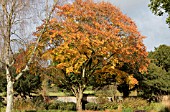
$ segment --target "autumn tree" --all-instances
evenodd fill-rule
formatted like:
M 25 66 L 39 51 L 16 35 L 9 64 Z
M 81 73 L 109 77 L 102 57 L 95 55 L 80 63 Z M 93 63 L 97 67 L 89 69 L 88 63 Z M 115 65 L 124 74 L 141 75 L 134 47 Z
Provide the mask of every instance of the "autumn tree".
M 169 9 L 170 5 L 170 1 L 168 0 L 150 0 L 150 2 L 149 6 L 151 10 L 155 15 L 162 16 L 165 14 L 167 14 L 168 18 L 167 16 L 166 22 L 169 26 L 170 28 L 170 7 Z
M 58 84 L 70 91 L 76 96 L 77 104 L 77 110 L 82 110 L 82 103 L 83 93 L 87 86 L 94 83 L 99 86 L 103 84 L 108 78 L 115 77 L 116 83 L 123 83 L 125 82 L 130 85 L 129 88 L 132 88 L 138 81 L 132 76 L 134 75 L 119 69 L 127 62 L 132 69 L 137 67 L 139 72 L 145 72 L 148 64 L 147 53 L 145 47 L 143 43 L 144 36 L 139 33 L 135 24 L 131 19 L 121 13 L 121 11 L 111 4 L 103 2 L 95 3 L 91 0 L 77 0 L 71 4 L 67 4 L 62 6 L 56 6 L 56 17 L 50 20 L 45 32 L 42 36 L 39 46 L 41 47 L 45 47 L 47 51 L 44 51 L 43 57 L 49 60 L 52 60 L 52 66 L 56 67 L 60 71 L 54 75 L 59 80 Z M 36 36 L 40 35 L 38 30 Z M 42 25 L 37 29 L 41 30 Z

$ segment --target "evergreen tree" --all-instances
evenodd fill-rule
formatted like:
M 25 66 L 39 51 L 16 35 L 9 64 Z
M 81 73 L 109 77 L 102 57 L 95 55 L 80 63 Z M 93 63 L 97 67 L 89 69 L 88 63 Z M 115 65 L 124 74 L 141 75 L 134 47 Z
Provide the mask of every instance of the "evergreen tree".
M 167 71 L 167 72 L 170 71 L 170 46 L 164 45 L 160 45 L 157 49 L 156 47 L 154 52 L 150 52 L 149 55 L 149 57 L 153 63 L 154 63 L 158 66 L 161 67 Z
M 161 95 L 168 95 L 166 94 L 170 93 L 170 74 L 160 67 L 157 66 L 153 63 L 151 63 L 148 68 L 148 72 L 147 74 L 143 74 L 142 81 L 140 81 L 140 84 L 139 82 L 142 92 L 142 96 L 145 98 L 149 99 L 150 101 L 152 100 L 157 101 L 161 100 L 159 99 Z
M 142 93 L 141 95 L 145 98 L 152 100 L 158 101 L 160 100 L 160 96 L 169 94 L 170 92 L 170 58 L 170 46 L 164 45 L 160 45 L 157 49 L 156 47 L 154 52 L 150 52 L 148 57 L 150 58 L 151 62 L 148 68 L 148 72 L 142 75 L 138 75 L 137 79 L 139 80 L 139 84 L 140 90 Z

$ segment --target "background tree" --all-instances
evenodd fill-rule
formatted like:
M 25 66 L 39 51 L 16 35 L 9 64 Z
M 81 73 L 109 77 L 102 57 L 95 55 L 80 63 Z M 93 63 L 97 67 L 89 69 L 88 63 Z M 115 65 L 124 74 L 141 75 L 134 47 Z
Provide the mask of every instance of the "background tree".
M 154 52 L 150 52 L 149 54 L 149 58 L 151 58 L 153 62 L 154 63 L 158 66 L 161 67 L 167 71 L 167 72 L 170 71 L 170 46 L 164 45 L 160 45 L 157 49 L 156 47 Z
M 143 38 L 137 30 L 136 26 L 131 19 L 122 14 L 116 7 L 109 3 L 102 2 L 98 3 L 94 3 L 93 1 L 89 0 L 84 1 L 80 0 L 76 0 L 73 4 L 67 4 L 63 6 L 56 6 L 57 10 L 56 17 L 51 20 L 46 29 L 46 31 L 42 36 L 39 46 L 42 47 L 48 48 L 44 53 L 43 57 L 52 60 L 55 67 L 60 70 L 61 73 L 55 74 L 61 87 L 65 88 L 71 91 L 76 96 L 77 104 L 77 110 L 82 110 L 82 103 L 83 93 L 87 86 L 94 83 L 99 86 L 106 82 L 106 79 L 115 76 L 115 80 L 119 83 L 127 82 L 132 88 L 137 82 L 133 76 L 133 75 L 119 69 L 127 62 L 133 68 L 138 65 L 138 71 L 142 72 L 146 70 L 148 64 L 147 53 L 144 45 L 142 42 Z M 39 27 L 40 31 L 43 25 Z M 36 35 L 38 36 L 39 32 L 37 31 Z
M 164 95 L 168 95 L 170 92 L 170 80 L 169 68 L 170 58 L 170 47 L 166 45 L 160 45 L 157 49 L 156 47 L 154 51 L 149 53 L 149 57 L 151 61 L 151 62 L 148 68 L 148 72 L 143 75 L 137 75 L 141 77 L 136 78 L 139 80 L 139 85 L 142 97 L 149 99 L 150 99 L 150 101 L 154 100 L 155 101 L 160 101 L 160 96 Z
M 161 100 L 161 96 L 164 95 L 168 95 L 170 92 L 170 74 L 160 67 L 157 66 L 153 63 L 152 63 L 149 65 L 148 72 L 149 73 L 142 75 L 142 79 L 143 80 L 139 81 L 140 89 L 140 93 L 141 91 L 140 95 L 145 98 L 148 99 L 150 100 L 148 101 L 159 101 Z
M 170 5 L 170 1 L 168 0 L 150 0 L 150 2 L 149 6 L 152 11 L 155 15 L 162 16 L 163 14 L 167 14 L 168 16 L 166 20 L 166 22 L 169 26 L 170 28 L 170 7 L 169 9 Z

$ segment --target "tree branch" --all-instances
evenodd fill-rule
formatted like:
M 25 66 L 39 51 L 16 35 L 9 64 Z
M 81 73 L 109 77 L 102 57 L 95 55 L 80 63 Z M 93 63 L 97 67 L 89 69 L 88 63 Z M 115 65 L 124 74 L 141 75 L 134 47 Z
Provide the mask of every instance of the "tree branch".
M 55 4 L 54 4 L 52 9 L 50 13 L 49 14 L 48 18 L 46 18 L 46 21 L 44 27 L 41 31 L 41 33 L 37 40 L 33 50 L 31 56 L 26 65 L 24 69 L 15 77 L 14 81 L 17 81 L 23 74 L 25 72 L 29 70 L 29 65 L 30 65 L 32 61 L 36 50 L 37 50 L 38 44 L 40 42 L 40 38 L 41 39 L 43 34 L 45 33 L 46 29 L 47 26 L 51 17 L 51 16 L 55 9 L 55 7 L 58 3 L 58 2 L 57 0 Z

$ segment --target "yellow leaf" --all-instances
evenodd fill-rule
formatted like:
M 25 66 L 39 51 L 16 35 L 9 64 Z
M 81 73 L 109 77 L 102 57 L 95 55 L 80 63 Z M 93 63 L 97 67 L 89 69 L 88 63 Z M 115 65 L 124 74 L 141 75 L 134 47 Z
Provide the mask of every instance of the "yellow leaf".
M 134 75 L 131 75 L 127 77 L 126 81 L 129 85 L 129 89 L 132 89 L 137 83 L 138 85 L 138 83 L 137 79 L 132 76 Z
M 73 72 L 73 67 L 72 66 L 67 68 L 66 67 L 66 72 L 67 74 Z
M 66 63 L 61 63 L 57 65 L 57 68 L 62 69 L 65 67 L 66 67 Z
M 115 69 L 115 66 L 112 66 L 109 68 L 114 69 Z

